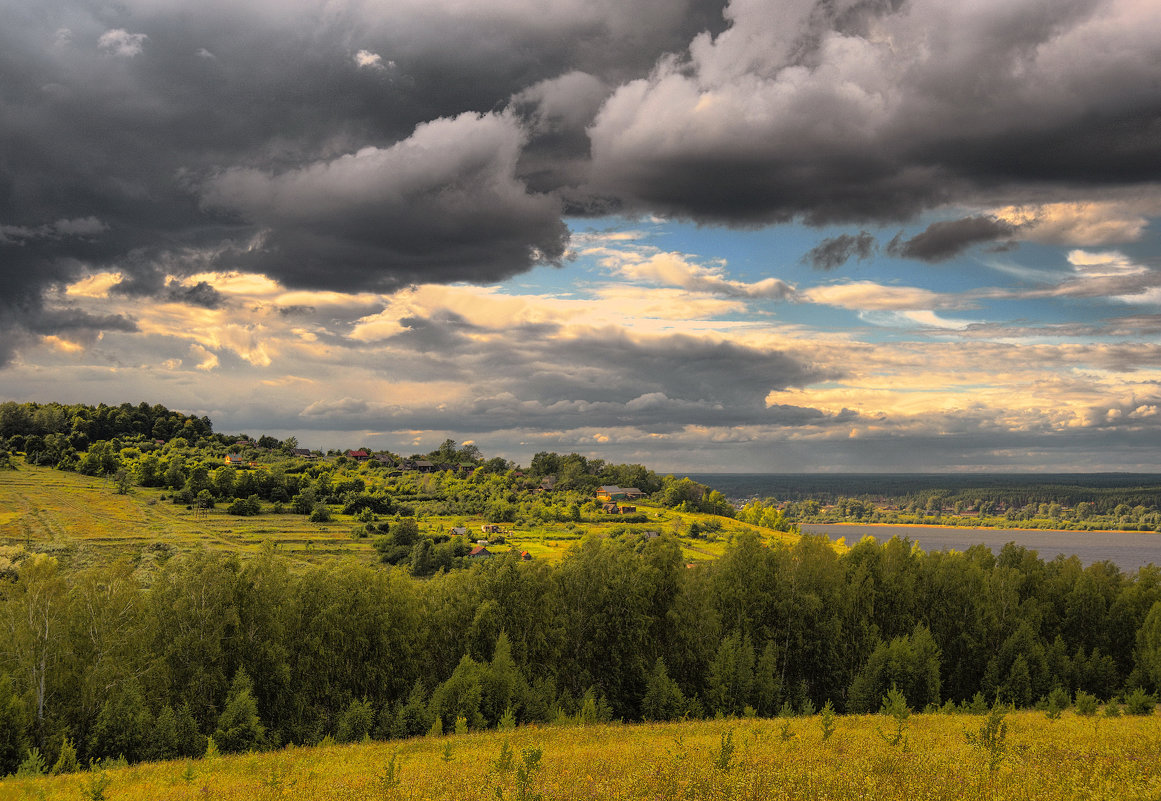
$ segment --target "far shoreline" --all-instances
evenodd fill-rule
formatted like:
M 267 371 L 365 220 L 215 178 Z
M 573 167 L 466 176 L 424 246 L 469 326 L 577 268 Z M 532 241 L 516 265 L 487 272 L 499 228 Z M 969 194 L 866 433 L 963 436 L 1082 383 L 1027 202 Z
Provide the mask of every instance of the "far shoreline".
M 1157 535 L 1161 532 L 1132 530 L 1108 529 L 1069 529 L 1005 527 L 979 526 L 968 526 L 928 523 L 856 523 L 844 521 L 822 522 L 799 523 L 800 531 L 803 526 L 841 526 L 853 528 L 935 528 L 952 530 L 1027 533 L 1092 534 L 1136 534 Z

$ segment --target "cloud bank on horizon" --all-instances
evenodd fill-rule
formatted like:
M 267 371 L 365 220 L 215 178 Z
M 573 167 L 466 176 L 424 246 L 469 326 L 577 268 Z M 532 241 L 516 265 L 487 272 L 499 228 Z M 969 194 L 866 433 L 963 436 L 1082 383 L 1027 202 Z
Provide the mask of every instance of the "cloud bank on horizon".
M 1161 239 L 1161 27 L 1148 0 L 1029 2 L 730 0 L 419 2 L 129 0 L 105 7 L 69 0 L 4 4 L 6 24 L 0 31 L 0 376 L 8 399 L 91 401 L 146 400 L 213 417 L 221 429 L 296 433 L 305 443 L 427 449 L 449 435 L 521 461 L 546 448 L 694 470 L 1161 469 Z

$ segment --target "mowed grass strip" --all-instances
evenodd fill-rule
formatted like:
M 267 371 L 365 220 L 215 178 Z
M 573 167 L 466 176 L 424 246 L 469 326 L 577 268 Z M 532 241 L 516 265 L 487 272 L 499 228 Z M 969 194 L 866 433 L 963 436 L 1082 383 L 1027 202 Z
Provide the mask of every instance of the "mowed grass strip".
M 1161 796 L 1161 728 L 1157 717 L 1083 718 L 1067 713 L 1055 722 L 1036 712 L 1011 713 L 1002 758 L 990 767 L 988 753 L 965 736 L 979 731 L 984 718 L 970 715 L 913 715 L 900 745 L 887 742 L 892 722 L 881 716 L 839 717 L 834 735 L 823 741 L 819 716 L 778 720 L 726 720 L 664 724 L 551 727 L 316 748 L 291 747 L 278 752 L 139 765 L 106 771 L 106 798 L 152 800 L 307 798 L 314 799 L 430 799 L 434 801 L 535 798 L 581 801 L 613 799 L 875 799 L 907 801 L 918 799 L 1155 799 Z M 98 776 L 84 773 L 54 777 L 7 779 L 0 783 L 0 799 L 75 799 Z M 502 764 L 505 742 L 512 762 Z
M 81 549 L 98 552 L 96 558 L 134 555 L 144 546 L 161 543 L 184 551 L 200 547 L 254 555 L 267 540 L 274 543 L 280 553 L 314 562 L 318 552 L 341 552 L 369 562 L 375 555 L 369 540 L 350 539 L 351 524 L 339 521 L 326 524 L 310 523 L 303 515 L 266 513 L 255 517 L 231 516 L 220 507 L 202 515 L 162 498 L 164 490 L 133 487 L 127 495 L 118 495 L 112 482 L 44 467 L 22 466 L 19 470 L 0 472 L 0 508 L 5 514 L 0 520 L 0 544 L 26 545 L 39 550 L 60 550 Z

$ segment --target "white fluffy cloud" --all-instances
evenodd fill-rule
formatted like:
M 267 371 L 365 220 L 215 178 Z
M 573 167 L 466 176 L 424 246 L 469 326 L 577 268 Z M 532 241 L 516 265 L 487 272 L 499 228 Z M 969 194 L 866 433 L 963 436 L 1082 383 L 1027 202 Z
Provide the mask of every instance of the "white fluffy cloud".
M 144 50 L 145 43 L 149 38 L 145 33 L 131 33 L 123 29 L 111 29 L 102 34 L 97 41 L 99 49 L 109 54 L 121 57 L 131 58 L 141 54 Z

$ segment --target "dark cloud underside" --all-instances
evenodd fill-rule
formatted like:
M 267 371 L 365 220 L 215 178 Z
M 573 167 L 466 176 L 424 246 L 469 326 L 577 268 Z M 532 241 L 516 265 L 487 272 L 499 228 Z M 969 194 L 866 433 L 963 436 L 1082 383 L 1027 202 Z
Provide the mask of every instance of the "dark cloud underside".
M 870 257 L 876 248 L 875 238 L 866 231 L 860 231 L 857 235 L 845 234 L 823 240 L 820 244 L 804 255 L 803 262 L 818 270 L 831 270 L 840 267 L 852 258 L 864 260 Z
M 892 256 L 916 259 L 927 262 L 941 262 L 955 257 L 973 245 L 1005 239 L 1013 234 L 1015 227 L 1008 223 L 988 217 L 975 216 L 952 221 L 943 221 L 932 223 L 921 233 L 904 241 L 898 236 L 888 244 L 887 250 Z

